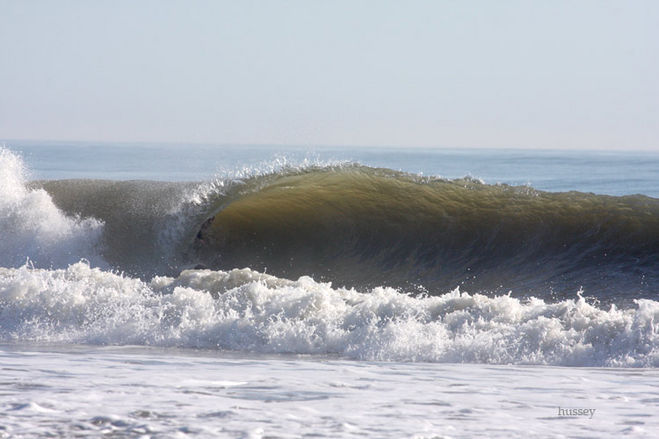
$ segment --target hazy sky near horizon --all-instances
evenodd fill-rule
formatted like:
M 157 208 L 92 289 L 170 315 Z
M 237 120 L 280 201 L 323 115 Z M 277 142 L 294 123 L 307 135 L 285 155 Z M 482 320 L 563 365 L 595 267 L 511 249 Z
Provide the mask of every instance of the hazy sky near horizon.
M 261 1 L 38 1 L 0 0 L 0 139 L 26 139 L 336 145 L 371 145 L 659 150 L 659 1 Z

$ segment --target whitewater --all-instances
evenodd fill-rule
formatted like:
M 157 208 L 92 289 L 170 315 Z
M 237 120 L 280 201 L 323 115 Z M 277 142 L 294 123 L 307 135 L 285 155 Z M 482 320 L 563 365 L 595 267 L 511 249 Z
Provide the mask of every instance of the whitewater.
M 628 153 L 615 158 L 617 173 L 603 179 L 613 160 L 605 153 L 585 157 L 552 152 L 553 161 L 514 152 L 482 153 L 496 158 L 488 169 L 474 153 L 384 150 L 360 152 L 322 148 L 311 158 L 294 149 L 279 151 L 264 147 L 250 151 L 260 161 L 250 162 L 241 148 L 103 145 L 20 144 L 0 149 L 0 379 L 2 383 L 0 437 L 40 437 L 112 434 L 119 437 L 470 437 L 485 433 L 490 437 L 651 437 L 659 431 L 656 415 L 659 404 L 659 201 L 656 197 L 658 156 Z M 563 178 L 561 171 L 591 165 L 591 171 Z M 182 173 L 183 152 L 196 157 L 193 168 Z M 592 409 L 589 416 L 567 415 L 559 409 Z M 534 165 L 554 163 L 533 181 Z

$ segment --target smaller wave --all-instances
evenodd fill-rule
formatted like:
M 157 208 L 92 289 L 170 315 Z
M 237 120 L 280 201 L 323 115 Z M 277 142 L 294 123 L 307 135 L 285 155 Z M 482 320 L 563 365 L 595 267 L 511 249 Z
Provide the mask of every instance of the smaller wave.
M 286 280 L 247 269 L 235 269 L 230 271 L 188 270 L 175 277 L 156 277 L 149 282 L 94 268 L 81 261 L 64 269 L 0 268 L 0 342 L 34 342 L 170 346 L 227 350 L 255 353 L 283 353 L 333 355 L 363 360 L 537 364 L 577 366 L 659 367 L 659 301 L 637 300 L 635 306 L 623 310 L 612 306 L 606 310 L 590 304 L 581 296 L 552 304 L 536 298 L 523 300 L 504 295 L 493 297 L 456 290 L 434 297 L 413 297 L 390 288 L 378 287 L 364 293 L 317 282 L 308 277 Z
M 104 223 L 93 218 L 84 219 L 74 216 L 68 216 L 55 205 L 50 195 L 44 189 L 32 189 L 27 186 L 26 171 L 20 157 L 6 149 L 0 147 L 0 228 L 2 235 L 0 242 L 0 266 L 22 266 L 28 257 L 32 263 L 42 267 L 64 267 L 82 258 L 86 258 L 98 265 L 104 265 L 103 259 L 98 255 L 97 247 Z

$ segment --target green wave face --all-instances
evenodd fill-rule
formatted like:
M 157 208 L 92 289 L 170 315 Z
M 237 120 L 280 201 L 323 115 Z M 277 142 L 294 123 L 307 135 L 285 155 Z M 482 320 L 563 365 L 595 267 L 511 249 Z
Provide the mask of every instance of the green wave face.
M 483 184 L 470 179 L 449 181 L 354 165 L 300 171 L 249 179 L 245 185 L 209 207 L 210 211 L 193 244 L 194 257 L 207 266 L 224 269 L 247 266 L 279 276 L 294 278 L 305 275 L 347 286 L 364 287 L 387 285 L 408 288 L 412 285 L 421 285 L 434 293 L 463 284 L 469 291 L 523 290 L 525 294 L 554 292 L 557 296 L 572 295 L 582 286 L 590 293 L 625 290 L 634 291 L 634 296 L 652 294 L 658 280 L 659 238 L 659 200 L 643 196 L 614 197 L 580 193 L 546 193 L 531 188 Z

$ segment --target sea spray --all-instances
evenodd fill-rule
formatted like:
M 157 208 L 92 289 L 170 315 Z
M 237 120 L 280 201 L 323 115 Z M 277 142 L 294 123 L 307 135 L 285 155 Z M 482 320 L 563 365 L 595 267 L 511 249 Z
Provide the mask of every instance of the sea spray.
M 64 267 L 73 262 L 85 258 L 103 266 L 104 262 L 99 253 L 99 238 L 103 229 L 103 222 L 93 218 L 82 218 L 62 212 L 54 203 L 51 197 L 45 190 L 27 187 L 26 172 L 21 157 L 6 149 L 0 147 L 0 267 L 16 267 L 22 265 L 29 259 L 33 265 L 44 267 Z

